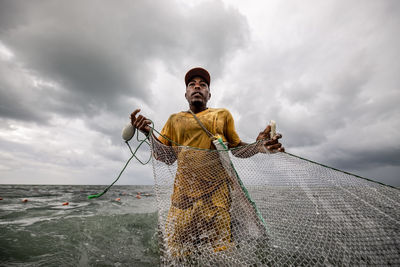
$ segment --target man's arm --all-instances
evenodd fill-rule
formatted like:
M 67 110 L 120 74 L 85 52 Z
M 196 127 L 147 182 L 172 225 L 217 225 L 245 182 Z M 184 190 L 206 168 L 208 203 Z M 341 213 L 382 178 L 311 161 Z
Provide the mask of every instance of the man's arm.
M 282 136 L 281 134 L 276 134 L 272 139 L 268 138 L 270 137 L 271 127 L 269 124 L 265 129 L 264 131 L 260 132 L 256 140 L 257 141 L 263 140 L 263 141 L 262 147 L 258 146 L 247 146 L 248 144 L 244 142 L 241 141 L 237 147 L 237 149 L 232 149 L 232 154 L 237 157 L 244 158 L 250 157 L 260 152 L 265 154 L 265 149 L 266 149 L 271 152 L 284 152 L 285 150 L 281 143 L 280 144 L 279 139 L 283 137 Z
M 136 109 L 130 116 L 131 120 L 131 124 L 147 136 L 149 135 L 150 131 L 150 127 L 151 121 L 142 115 L 136 116 L 140 111 L 140 109 Z M 176 153 L 167 153 L 163 150 L 161 146 L 155 145 L 154 147 L 153 154 L 155 158 L 156 159 L 165 163 L 169 165 L 176 161 Z M 162 142 L 153 134 L 153 138 L 162 145 Z

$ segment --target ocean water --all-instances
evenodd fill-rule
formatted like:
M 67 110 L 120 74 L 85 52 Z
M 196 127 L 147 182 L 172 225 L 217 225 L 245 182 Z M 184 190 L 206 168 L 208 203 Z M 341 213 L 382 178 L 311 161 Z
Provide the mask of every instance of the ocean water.
M 86 196 L 101 192 L 106 186 L 58 185 L 0 185 L 0 241 L 0 266 L 154 266 L 159 265 L 159 255 L 157 231 L 157 211 L 155 197 L 152 186 L 114 186 L 104 195 L 100 198 L 89 200 Z M 137 192 L 141 192 L 141 199 L 136 198 Z M 70 204 L 64 206 L 65 201 Z M 26 198 L 28 202 L 22 202 Z

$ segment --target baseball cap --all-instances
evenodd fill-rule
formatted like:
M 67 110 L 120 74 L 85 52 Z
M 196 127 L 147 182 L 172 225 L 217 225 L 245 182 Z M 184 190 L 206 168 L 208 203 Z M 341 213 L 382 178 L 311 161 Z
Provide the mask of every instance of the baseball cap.
M 203 78 L 210 87 L 210 75 L 208 71 L 203 68 L 199 67 L 195 67 L 197 68 L 193 68 L 186 73 L 185 78 L 185 82 L 186 86 L 187 86 L 191 79 L 194 77 L 198 76 Z

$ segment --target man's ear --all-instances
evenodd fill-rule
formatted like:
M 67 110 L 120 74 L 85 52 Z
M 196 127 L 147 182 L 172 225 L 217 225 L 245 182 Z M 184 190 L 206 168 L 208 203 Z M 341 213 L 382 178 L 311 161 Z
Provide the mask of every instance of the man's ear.
M 209 91 L 208 96 L 208 101 L 211 97 L 211 93 Z
M 187 100 L 187 92 L 185 92 L 185 97 Z

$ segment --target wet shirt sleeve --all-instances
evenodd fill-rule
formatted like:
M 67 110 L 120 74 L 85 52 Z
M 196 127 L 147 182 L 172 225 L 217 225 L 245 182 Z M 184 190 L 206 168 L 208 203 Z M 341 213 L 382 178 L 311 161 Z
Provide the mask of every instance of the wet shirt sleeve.
M 231 147 L 235 147 L 238 146 L 241 141 L 235 129 L 234 120 L 230 112 L 229 111 L 225 111 L 227 112 L 226 117 L 225 131 L 225 135 L 227 139 L 228 142 L 230 143 Z
M 170 141 L 168 140 L 172 140 L 172 124 L 171 118 L 170 116 L 163 128 L 161 132 L 161 135 L 157 139 L 165 145 L 170 146 L 172 145 Z M 166 138 L 162 137 L 165 136 Z M 169 139 L 166 139 L 167 138 Z

